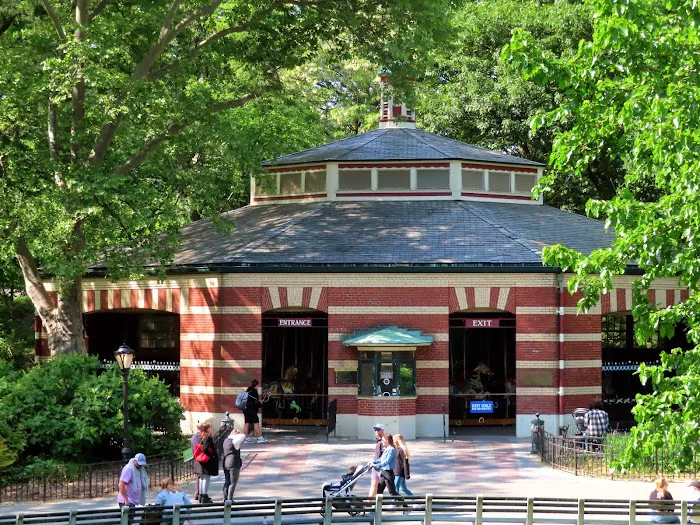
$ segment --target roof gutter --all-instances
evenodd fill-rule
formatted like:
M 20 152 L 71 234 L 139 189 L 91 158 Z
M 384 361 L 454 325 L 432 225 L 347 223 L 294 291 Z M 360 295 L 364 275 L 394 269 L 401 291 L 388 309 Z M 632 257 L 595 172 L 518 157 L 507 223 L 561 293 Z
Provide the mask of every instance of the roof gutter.
M 321 265 L 291 265 L 287 264 L 258 266 L 254 265 L 247 265 L 243 266 L 222 264 L 174 266 L 167 269 L 166 273 L 172 275 L 207 273 L 239 273 L 243 274 L 258 273 L 401 273 L 424 273 L 428 274 L 445 273 L 540 273 L 553 274 L 560 273 L 561 269 L 537 265 L 481 265 L 477 266 L 461 265 Z M 86 272 L 86 277 L 103 277 L 107 275 L 107 270 L 103 268 L 96 268 Z M 154 270 L 146 273 L 157 274 Z
M 561 269 L 549 266 L 526 264 L 519 265 L 507 264 L 497 265 L 493 264 L 469 265 L 436 264 L 428 265 L 411 264 L 391 265 L 372 264 L 306 265 L 283 264 L 273 265 L 234 265 L 223 264 L 182 265 L 169 267 L 165 273 L 172 275 L 215 273 L 238 273 L 242 274 L 261 273 L 299 273 L 303 274 L 322 273 L 390 273 L 405 274 L 409 273 L 428 274 L 451 273 L 488 273 L 559 274 L 564 273 Z M 107 277 L 107 268 L 96 268 L 86 272 L 85 277 Z M 624 275 L 643 275 L 643 271 L 635 267 L 629 267 Z M 147 274 L 156 274 L 156 270 L 146 270 Z

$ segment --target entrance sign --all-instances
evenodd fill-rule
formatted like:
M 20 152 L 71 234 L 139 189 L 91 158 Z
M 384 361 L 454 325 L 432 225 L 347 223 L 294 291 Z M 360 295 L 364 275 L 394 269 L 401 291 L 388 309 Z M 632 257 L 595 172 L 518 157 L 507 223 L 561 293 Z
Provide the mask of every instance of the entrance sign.
M 312 327 L 312 319 L 310 318 L 299 319 L 297 318 L 278 318 L 278 327 Z
M 466 328 L 499 328 L 501 319 L 499 318 L 466 318 L 464 320 Z
M 475 413 L 482 414 L 492 414 L 494 411 L 494 401 L 470 401 L 470 413 L 477 414 Z

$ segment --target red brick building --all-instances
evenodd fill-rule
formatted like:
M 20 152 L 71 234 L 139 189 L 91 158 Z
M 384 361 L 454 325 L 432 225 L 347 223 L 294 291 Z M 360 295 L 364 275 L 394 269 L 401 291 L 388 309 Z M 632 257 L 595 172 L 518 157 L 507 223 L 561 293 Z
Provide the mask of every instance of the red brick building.
M 530 191 L 542 173 L 543 165 L 416 130 L 411 111 L 389 99 L 383 103 L 380 129 L 266 163 L 266 175 L 251 183 L 251 204 L 227 214 L 237 227 L 230 235 L 218 233 L 207 220 L 184 227 L 184 242 L 165 281 L 113 282 L 99 275 L 99 267 L 83 280 L 83 306 L 89 350 L 107 359 L 125 338 L 134 349 L 140 366 L 156 370 L 170 383 L 187 409 L 187 427 L 234 409 L 235 395 L 257 377 L 271 394 L 262 407 L 264 425 L 325 425 L 328 401 L 337 400 L 337 435 L 370 437 L 372 424 L 382 420 L 390 431 L 413 437 L 443 436 L 447 426 L 512 426 L 517 435 L 528 435 L 533 413 L 540 412 L 550 432 L 571 421 L 571 411 L 602 395 L 620 409 L 619 422 L 629 418 L 630 390 L 616 374 L 631 374 L 640 358 L 630 337 L 631 278 L 622 276 L 597 308 L 586 314 L 576 314 L 576 298 L 566 293 L 567 276 L 541 264 L 541 247 L 562 242 L 587 253 L 611 241 L 600 222 L 552 208 L 530 198 Z M 684 296 L 675 283 L 659 282 L 650 295 L 660 305 L 674 304 Z M 37 326 L 37 353 L 46 353 L 45 343 Z

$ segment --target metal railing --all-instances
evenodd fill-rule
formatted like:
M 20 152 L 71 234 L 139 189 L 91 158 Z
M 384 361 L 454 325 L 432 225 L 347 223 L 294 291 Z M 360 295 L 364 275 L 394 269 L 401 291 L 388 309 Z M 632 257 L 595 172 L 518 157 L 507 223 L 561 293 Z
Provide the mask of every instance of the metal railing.
M 671 459 L 674 455 L 673 449 L 659 449 L 652 455 L 646 457 L 633 469 L 622 472 L 614 468 L 614 464 L 622 450 L 621 446 L 605 437 L 586 440 L 583 436 L 570 437 L 556 436 L 547 432 L 541 432 L 538 450 L 542 461 L 548 463 L 554 468 L 578 475 L 624 479 L 651 480 L 661 475 L 671 479 L 694 479 L 698 477 L 699 468 L 697 455 L 685 472 L 677 473 L 670 468 Z
M 270 428 L 300 427 L 299 426 L 315 427 L 320 431 L 326 429 L 328 413 L 328 395 L 320 394 L 274 393 L 267 391 L 263 393 L 263 426 Z
M 60 499 L 84 499 L 116 494 L 122 467 L 121 461 L 110 462 L 85 465 L 85 470 L 75 475 L 71 475 L 56 473 L 2 486 L 0 486 L 0 503 L 30 501 L 46 501 Z M 171 477 L 176 481 L 188 480 L 194 477 L 193 462 L 184 462 L 182 456 L 170 454 L 166 455 L 148 456 L 148 472 L 150 479 L 155 482 L 166 477 Z
M 100 524 L 107 525 L 161 525 L 200 524 L 293 525 L 310 524 L 329 525 L 333 523 L 370 523 L 380 525 L 384 522 L 420 523 L 430 525 L 434 522 L 483 523 L 502 523 L 583 525 L 587 524 L 634 525 L 640 521 L 646 521 L 659 512 L 678 515 L 681 525 L 700 519 L 700 510 L 686 501 L 670 501 L 578 499 L 499 497 L 445 497 L 428 494 L 424 497 L 384 498 L 380 495 L 375 498 L 260 499 L 217 504 L 165 507 L 110 508 L 95 510 L 26 514 L 0 516 L 0 525 L 50 524 L 57 525 Z

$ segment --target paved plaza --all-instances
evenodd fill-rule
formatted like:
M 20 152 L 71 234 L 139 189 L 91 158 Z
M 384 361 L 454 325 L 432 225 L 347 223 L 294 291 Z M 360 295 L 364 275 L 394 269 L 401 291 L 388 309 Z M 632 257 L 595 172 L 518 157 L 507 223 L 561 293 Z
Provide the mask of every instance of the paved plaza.
M 473 496 L 477 495 L 502 496 L 646 499 L 652 488 L 652 483 L 588 478 L 553 470 L 540 462 L 538 456 L 529 452 L 530 444 L 528 440 L 502 436 L 482 436 L 474 435 L 446 441 L 422 439 L 411 442 L 411 478 L 407 485 L 417 495 L 430 494 Z M 246 444 L 243 449 L 244 465 L 236 492 L 236 499 L 259 497 L 321 497 L 321 484 L 327 480 L 337 481 L 350 465 L 365 462 L 372 458 L 374 444 L 368 441 L 333 439 L 328 444 L 319 436 L 271 434 L 268 444 Z M 61 510 L 97 508 L 116 505 L 114 497 L 80 501 L 62 501 L 42 503 L 0 504 L 0 514 L 14 514 L 20 512 L 45 512 Z M 222 500 L 223 471 L 213 480 L 210 495 L 217 503 Z M 671 483 L 670 490 L 676 499 L 688 498 L 686 483 Z M 359 482 L 355 495 L 366 495 L 369 487 L 369 475 Z M 191 497 L 194 493 L 194 482 L 182 484 Z M 148 501 L 153 502 L 157 491 L 150 491 Z

